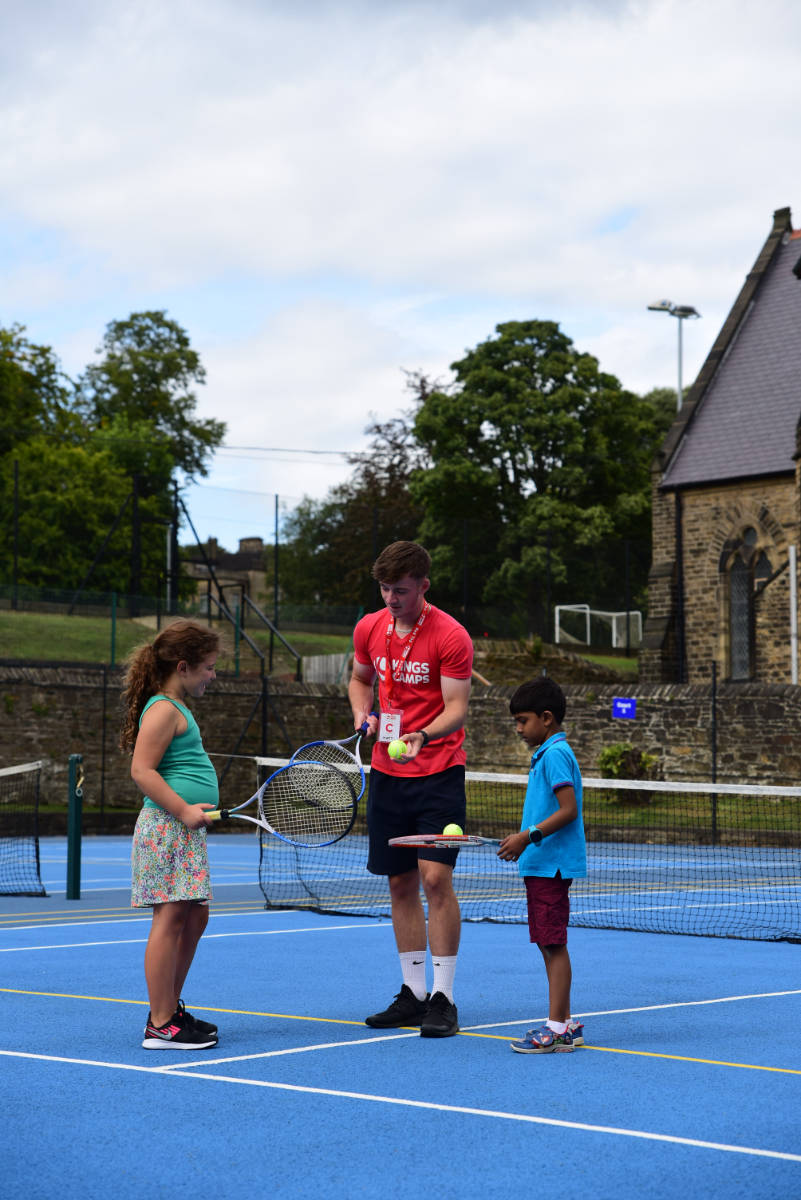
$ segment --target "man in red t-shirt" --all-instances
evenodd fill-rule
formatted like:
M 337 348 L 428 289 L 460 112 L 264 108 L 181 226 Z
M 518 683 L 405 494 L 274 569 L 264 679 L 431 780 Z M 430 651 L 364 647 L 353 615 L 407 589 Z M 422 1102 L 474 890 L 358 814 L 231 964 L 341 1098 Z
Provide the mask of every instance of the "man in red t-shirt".
M 367 813 L 369 836 L 368 871 L 388 876 L 393 924 L 403 979 L 401 990 L 387 1009 L 366 1018 L 366 1023 L 377 1029 L 420 1024 L 422 1036 L 443 1037 L 458 1033 L 458 1014 L 453 999 L 453 981 L 460 936 L 460 910 L 451 879 L 458 851 L 389 847 L 389 838 L 417 833 L 441 833 L 448 823 L 465 824 L 464 735 L 472 672 L 473 644 L 467 632 L 458 622 L 426 601 L 431 558 L 417 543 L 398 541 L 385 548 L 372 567 L 386 607 L 359 620 L 354 632 L 354 664 L 348 692 L 357 729 L 367 720 L 371 733 L 379 735 L 373 750 Z M 420 895 L 421 883 L 428 905 L 428 937 L 433 963 L 433 985 L 429 1000 L 426 985 L 426 918 Z M 407 753 L 396 760 L 388 756 L 387 743 L 399 738 L 407 743 Z M 372 714 L 377 679 L 379 716 Z

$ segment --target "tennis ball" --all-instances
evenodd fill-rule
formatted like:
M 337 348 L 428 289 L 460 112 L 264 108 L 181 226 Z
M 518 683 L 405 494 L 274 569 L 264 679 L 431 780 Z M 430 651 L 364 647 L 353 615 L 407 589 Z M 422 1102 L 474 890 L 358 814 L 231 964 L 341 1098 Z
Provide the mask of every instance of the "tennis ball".
M 445 826 L 442 835 L 459 836 L 463 835 L 463 830 L 458 824 L 452 823 Z
M 387 747 L 387 751 L 390 757 L 394 759 L 398 758 L 407 753 L 408 747 L 406 743 L 401 739 L 396 739 L 389 743 Z

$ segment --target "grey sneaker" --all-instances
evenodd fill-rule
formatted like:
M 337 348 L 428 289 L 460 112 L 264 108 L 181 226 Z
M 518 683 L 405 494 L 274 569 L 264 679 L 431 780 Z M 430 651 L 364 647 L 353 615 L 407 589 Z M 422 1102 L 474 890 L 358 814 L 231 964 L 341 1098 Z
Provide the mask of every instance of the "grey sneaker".
M 418 1000 L 408 986 L 404 984 L 398 994 L 386 1010 L 374 1014 L 365 1018 L 365 1024 L 374 1028 L 388 1028 L 420 1025 L 427 1012 L 428 1006 L 427 1000 Z

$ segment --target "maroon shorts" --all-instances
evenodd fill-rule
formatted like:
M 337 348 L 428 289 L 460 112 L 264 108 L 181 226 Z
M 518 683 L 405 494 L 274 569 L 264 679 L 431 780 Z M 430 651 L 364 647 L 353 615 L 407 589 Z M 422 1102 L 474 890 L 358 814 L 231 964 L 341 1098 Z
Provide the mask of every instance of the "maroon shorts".
M 569 894 L 572 879 L 525 876 L 524 880 L 526 888 L 529 932 L 531 942 L 546 946 L 553 945 L 565 945 L 567 941 L 567 929 L 570 911 Z

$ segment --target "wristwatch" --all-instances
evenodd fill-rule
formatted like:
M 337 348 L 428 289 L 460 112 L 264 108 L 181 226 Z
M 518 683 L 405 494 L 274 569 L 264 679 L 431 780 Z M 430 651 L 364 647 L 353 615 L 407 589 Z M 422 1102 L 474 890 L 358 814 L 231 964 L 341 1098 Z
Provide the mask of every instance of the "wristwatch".
M 529 829 L 529 840 L 530 844 L 537 845 L 541 843 L 543 836 L 541 831 L 536 825 Z

